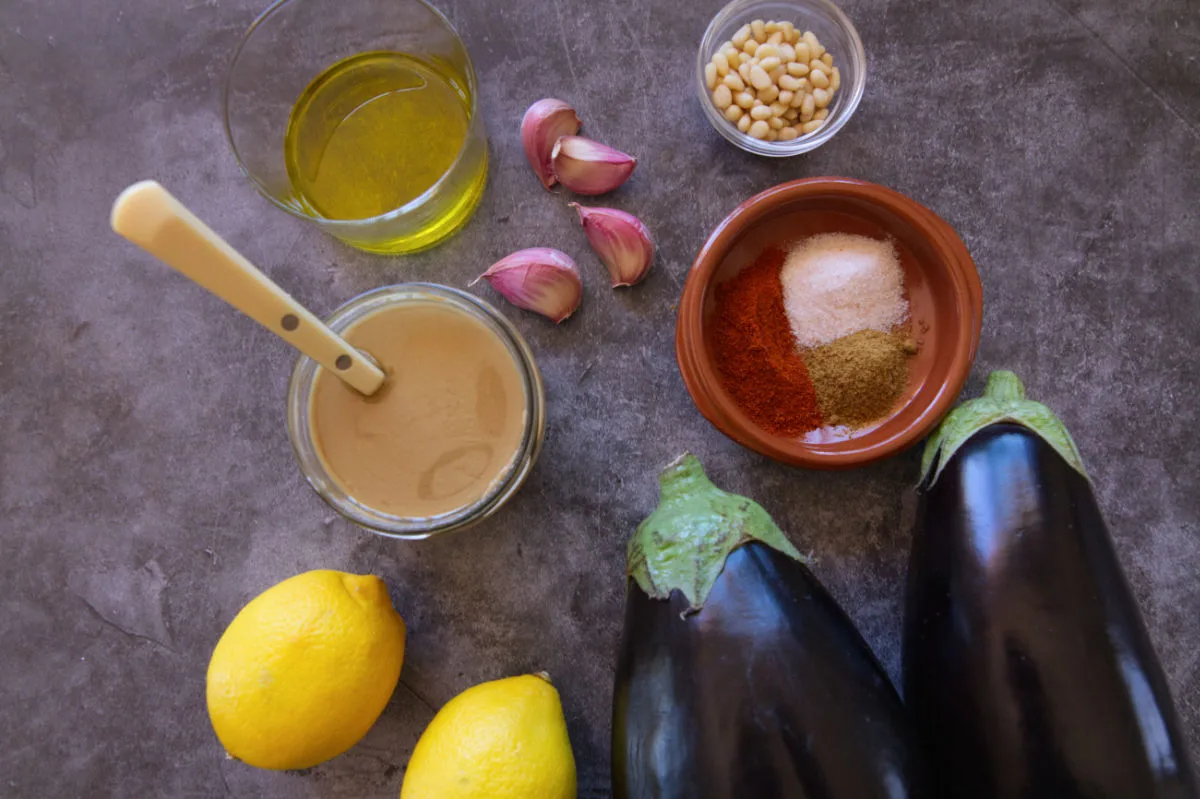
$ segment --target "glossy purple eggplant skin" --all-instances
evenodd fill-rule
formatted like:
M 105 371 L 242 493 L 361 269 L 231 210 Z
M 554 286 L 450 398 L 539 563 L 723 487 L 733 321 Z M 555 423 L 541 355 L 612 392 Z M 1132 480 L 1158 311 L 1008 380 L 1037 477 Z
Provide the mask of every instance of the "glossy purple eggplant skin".
M 686 616 L 688 601 L 676 590 L 668 600 L 653 599 L 630 581 L 614 698 L 613 749 L 613 791 L 615 799 L 901 799 L 920 795 L 914 788 L 916 760 L 911 727 L 894 687 L 849 618 L 803 564 L 761 543 L 749 543 L 732 551 L 701 611 Z
M 1038 436 L 1020 425 L 991 424 L 964 442 L 920 501 L 908 578 L 903 653 L 903 693 L 930 757 L 937 797 L 974 799 L 1190 799 L 1197 796 L 1194 774 L 1164 678 L 1089 483 Z

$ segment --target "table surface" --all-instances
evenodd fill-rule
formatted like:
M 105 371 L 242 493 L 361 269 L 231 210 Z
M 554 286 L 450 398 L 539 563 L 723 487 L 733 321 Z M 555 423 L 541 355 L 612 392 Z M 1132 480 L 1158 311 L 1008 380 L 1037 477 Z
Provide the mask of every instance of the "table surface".
M 728 441 L 695 412 L 673 362 L 674 309 L 690 262 L 709 232 L 742 198 L 789 178 L 839 174 L 876 181 L 912 196 L 950 221 L 973 253 L 986 291 L 983 339 L 967 393 L 977 394 L 989 369 L 1011 367 L 1075 432 L 1195 752 L 1200 741 L 1200 325 L 1200 16 L 1191 0 L 1030 0 L 1018 3 L 848 0 L 871 63 L 864 102 L 849 125 L 824 149 L 780 163 L 735 151 L 707 125 L 693 93 L 694 48 L 720 0 L 674 4 L 628 0 L 440 0 L 476 60 L 492 158 L 489 187 L 475 217 L 461 234 L 427 254 L 394 260 L 359 254 L 268 205 L 240 174 L 225 143 L 218 108 L 219 84 L 238 37 L 261 8 L 258 0 L 116 1 L 10 0 L 0 7 L 0 679 L 0 794 L 27 796 L 396 795 L 409 752 L 437 707 L 473 683 L 532 670 L 549 670 L 563 696 L 584 799 L 608 796 L 609 703 L 622 604 L 624 542 L 656 502 L 655 471 L 686 448 L 700 455 L 719 484 L 762 500 L 799 547 L 819 554 L 818 574 L 896 675 L 901 594 L 913 514 L 918 452 L 849 473 L 812 473 L 779 466 Z M 384 541 L 335 518 L 301 480 L 286 437 L 282 400 L 293 357 L 284 344 L 108 231 L 109 203 L 126 184 L 149 176 L 159 180 L 272 277 L 320 314 L 379 284 L 422 278 L 462 286 L 498 258 L 521 246 L 555 246 L 577 255 L 586 278 L 582 309 L 561 327 L 510 308 L 545 372 L 549 409 L 546 447 L 528 484 L 501 514 L 470 532 L 418 544 Z M 317 567 L 381 574 L 410 631 L 401 685 L 368 737 L 346 755 L 303 773 L 271 773 L 226 760 L 206 718 L 204 684 L 208 656 L 224 627 L 247 600 L 284 577 Z M 604 201 L 641 215 L 657 237 L 661 254 L 647 282 L 633 290 L 611 291 L 563 194 L 543 192 L 523 159 L 517 128 L 523 109 L 543 95 L 574 102 L 590 134 L 641 158 L 634 180 Z

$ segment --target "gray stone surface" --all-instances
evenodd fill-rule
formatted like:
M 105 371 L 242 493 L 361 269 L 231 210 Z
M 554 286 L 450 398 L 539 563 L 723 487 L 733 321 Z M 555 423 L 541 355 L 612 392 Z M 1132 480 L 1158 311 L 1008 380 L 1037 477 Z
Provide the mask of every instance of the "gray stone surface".
M 819 573 L 894 674 L 916 452 L 849 474 L 806 473 L 768 462 L 721 437 L 694 410 L 673 364 L 674 307 L 689 263 L 710 230 L 742 198 L 787 178 L 836 173 L 878 181 L 923 201 L 958 228 L 976 258 L 986 291 L 985 333 L 969 391 L 994 367 L 1019 370 L 1034 394 L 1057 408 L 1078 438 L 1194 747 L 1200 743 L 1200 326 L 1200 17 L 1192 0 L 846 3 L 870 55 L 867 95 L 853 122 L 825 149 L 781 164 L 736 152 L 703 121 L 691 85 L 695 43 L 720 3 L 442 0 L 482 74 L 482 112 L 491 131 L 493 167 L 484 203 L 464 233 L 428 254 L 392 261 L 356 253 L 267 205 L 240 176 L 224 142 L 218 111 L 219 82 L 238 36 L 260 8 L 256 0 L 118 1 L 9 0 L 0 5 L 0 709 L 0 794 L 16 796 L 395 796 L 409 752 L 435 707 L 475 682 L 538 668 L 552 671 L 562 692 L 579 766 L 581 798 L 607 797 L 610 683 L 622 600 L 623 542 L 655 502 L 654 471 L 685 447 L 701 454 L 717 481 L 762 500 L 798 544 L 820 554 Z M 501 515 L 469 533 L 414 545 L 383 541 L 334 518 L 301 481 L 285 435 L 282 400 L 293 357 L 280 342 L 109 232 L 109 203 L 128 182 L 153 175 L 282 284 L 320 313 L 381 283 L 424 278 L 459 286 L 515 247 L 555 245 L 577 254 L 587 277 L 583 309 L 561 328 L 519 311 L 510 315 L 534 346 L 547 381 L 550 414 L 546 447 L 530 483 Z M 368 738 L 346 755 L 304 774 L 260 772 L 225 759 L 205 716 L 206 661 L 221 631 L 244 602 L 278 580 L 317 566 L 379 573 L 411 631 L 402 685 Z M 658 236 L 662 257 L 643 287 L 611 292 L 562 195 L 543 192 L 523 162 L 516 128 L 524 107 L 545 94 L 576 102 L 591 134 L 642 158 L 636 177 L 610 201 L 642 216 Z

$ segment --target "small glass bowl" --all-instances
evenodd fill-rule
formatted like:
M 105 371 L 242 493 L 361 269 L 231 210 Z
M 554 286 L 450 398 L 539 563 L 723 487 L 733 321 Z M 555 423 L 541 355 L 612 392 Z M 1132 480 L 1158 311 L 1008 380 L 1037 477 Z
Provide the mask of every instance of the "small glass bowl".
M 856 29 L 842 11 L 828 0 L 735 0 L 722 9 L 711 21 L 702 39 L 697 57 L 696 84 L 703 112 L 717 131 L 726 139 L 745 151 L 768 157 L 790 157 L 811 151 L 827 142 L 849 121 L 863 97 L 866 74 L 866 55 Z M 771 142 L 755 138 L 743 133 L 714 106 L 705 80 L 704 69 L 721 43 L 730 39 L 739 28 L 756 19 L 790 21 L 801 31 L 811 30 L 833 56 L 841 77 L 841 86 L 833 97 L 826 123 L 813 133 L 788 141 Z
M 543 382 L 531 350 L 514 326 L 491 305 L 465 292 L 442 285 L 415 282 L 382 287 L 358 296 L 333 312 L 324 322 L 334 331 L 340 334 L 357 321 L 386 308 L 413 303 L 443 303 L 469 314 L 490 329 L 508 348 L 523 378 L 526 407 L 525 429 L 521 443 L 507 468 L 483 497 L 473 503 L 445 513 L 424 517 L 401 517 L 370 508 L 347 493 L 332 476 L 319 455 L 311 420 L 311 403 L 319 365 L 307 356 L 301 356 L 296 362 L 288 388 L 287 423 L 290 441 L 305 479 L 324 501 L 346 519 L 371 531 L 391 538 L 417 540 L 471 526 L 494 514 L 521 487 L 535 463 L 543 442 L 545 426 L 545 402 Z

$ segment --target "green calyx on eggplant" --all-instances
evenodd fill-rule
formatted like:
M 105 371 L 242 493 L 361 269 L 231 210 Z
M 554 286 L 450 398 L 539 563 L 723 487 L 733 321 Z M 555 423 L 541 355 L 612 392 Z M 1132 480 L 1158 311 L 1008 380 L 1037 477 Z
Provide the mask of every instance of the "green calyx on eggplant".
M 1197 783 L 1166 681 L 1074 443 L 1060 421 L 1045 407 L 1027 400 L 1015 375 L 998 371 L 989 378 L 986 398 L 966 403 L 950 415 L 928 445 L 909 565 L 903 637 L 903 695 L 929 758 L 934 796 L 956 799 L 1197 799 Z
M 685 455 L 661 473 L 661 503 L 630 540 L 625 616 L 614 686 L 612 758 L 613 799 L 906 799 L 920 795 L 921 766 L 909 720 L 888 677 L 849 618 L 808 569 L 804 559 L 762 507 L 747 498 L 724 492 L 709 481 L 696 457 Z
M 660 504 L 652 514 L 640 524 L 627 549 L 627 573 L 649 597 L 667 599 L 673 590 L 681 592 L 689 601 L 689 613 L 701 609 L 729 554 L 740 546 L 755 540 L 800 562 L 807 562 L 807 558 L 799 553 L 762 507 L 748 498 L 722 491 L 708 479 L 698 458 L 686 452 L 659 473 Z
M 921 469 L 921 482 L 927 486 L 936 482 L 943 469 L 962 445 L 972 436 L 989 426 L 1006 422 L 1023 426 L 1038 436 L 1057 452 L 1068 465 L 1087 478 L 1080 454 L 1068 430 L 1052 411 L 1043 404 L 1027 399 L 1024 385 L 1012 371 L 997 370 L 990 373 L 983 396 L 963 403 L 949 414 L 930 437 L 924 451 Z

